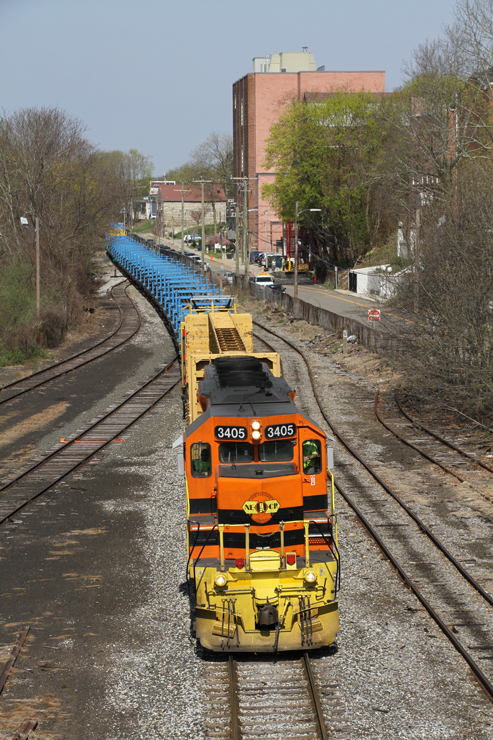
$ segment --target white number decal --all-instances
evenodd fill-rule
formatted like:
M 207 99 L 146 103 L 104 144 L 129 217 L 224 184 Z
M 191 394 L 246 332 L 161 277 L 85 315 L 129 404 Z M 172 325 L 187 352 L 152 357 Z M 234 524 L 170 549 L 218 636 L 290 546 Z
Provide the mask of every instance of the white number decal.
M 226 426 L 219 426 L 215 428 L 215 436 L 220 439 L 245 440 L 247 437 L 247 432 L 246 428 L 242 427 Z
M 296 426 L 293 424 L 283 424 L 285 425 L 270 426 L 266 428 L 266 435 L 268 439 L 283 438 L 295 436 L 296 432 Z

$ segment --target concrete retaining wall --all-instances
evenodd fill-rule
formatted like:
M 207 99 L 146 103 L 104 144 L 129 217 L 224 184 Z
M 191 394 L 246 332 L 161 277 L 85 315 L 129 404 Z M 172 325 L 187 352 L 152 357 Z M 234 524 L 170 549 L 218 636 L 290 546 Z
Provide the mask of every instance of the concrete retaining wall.
M 250 292 L 254 297 L 275 303 L 290 314 L 295 315 L 313 325 L 323 328 L 332 333 L 339 334 L 342 340 L 342 330 L 347 329 L 348 336 L 353 335 L 357 337 L 358 344 L 378 353 L 382 352 L 391 353 L 399 352 L 397 339 L 383 332 L 368 322 L 368 327 L 355 320 L 337 314 L 299 299 L 296 312 L 294 308 L 294 298 L 286 293 L 282 294 L 267 288 L 261 288 L 254 284 L 250 284 Z

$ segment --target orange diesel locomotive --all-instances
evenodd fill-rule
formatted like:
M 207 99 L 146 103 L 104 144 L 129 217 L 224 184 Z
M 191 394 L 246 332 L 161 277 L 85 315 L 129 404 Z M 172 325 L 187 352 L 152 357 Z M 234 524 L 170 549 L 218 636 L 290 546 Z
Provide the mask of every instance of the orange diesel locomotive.
M 182 366 L 188 421 L 183 440 L 187 497 L 188 575 L 191 584 L 193 627 L 202 646 L 213 651 L 260 652 L 318 648 L 333 643 L 339 628 L 337 596 L 340 575 L 333 479 L 327 467 L 326 436 L 317 424 L 294 405 L 295 394 L 280 375 L 280 362 L 277 353 L 254 353 L 252 345 L 252 320 L 250 314 L 236 312 L 235 306 L 226 311 L 209 308 L 190 311 L 182 325 Z

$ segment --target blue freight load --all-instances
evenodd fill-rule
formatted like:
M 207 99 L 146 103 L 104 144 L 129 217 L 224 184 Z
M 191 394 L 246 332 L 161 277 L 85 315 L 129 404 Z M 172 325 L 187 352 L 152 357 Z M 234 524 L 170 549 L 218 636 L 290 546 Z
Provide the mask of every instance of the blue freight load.
M 187 314 L 213 304 L 217 307 L 229 307 L 231 298 L 222 294 L 220 290 L 204 277 L 189 267 L 141 243 L 129 236 L 109 234 L 107 238 L 107 251 L 115 262 L 132 278 L 137 281 L 163 310 L 168 318 L 176 337 L 179 336 L 180 325 Z

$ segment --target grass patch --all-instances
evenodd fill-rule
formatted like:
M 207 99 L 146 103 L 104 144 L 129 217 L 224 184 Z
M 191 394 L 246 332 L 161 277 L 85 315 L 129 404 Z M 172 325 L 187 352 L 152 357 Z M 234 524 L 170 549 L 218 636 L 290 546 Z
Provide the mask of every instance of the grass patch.
M 398 272 L 408 266 L 410 262 L 402 257 L 397 256 L 397 234 L 395 231 L 385 243 L 374 248 L 358 260 L 354 267 L 359 268 L 384 265 L 391 265 L 393 273 Z
M 150 220 L 146 221 L 145 221 L 131 229 L 131 233 L 152 232 L 155 222 Z
M 0 367 L 5 367 L 25 364 L 28 361 L 33 361 L 41 359 L 47 359 L 51 356 L 38 344 L 36 343 L 24 350 L 17 348 L 8 350 L 3 347 L 0 347 Z
M 205 224 L 205 232 L 206 236 L 211 236 L 215 234 L 219 234 L 221 227 L 223 228 L 223 232 L 226 228 L 226 224 L 216 224 L 216 231 L 214 231 L 214 224 Z M 191 234 L 194 233 L 199 235 L 197 236 L 201 236 L 202 232 L 202 228 L 201 225 L 197 227 L 195 226 L 189 226 L 188 232 L 184 230 L 184 237 L 187 233 Z M 181 239 L 181 231 L 177 232 L 175 230 L 175 239 Z

